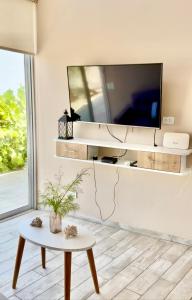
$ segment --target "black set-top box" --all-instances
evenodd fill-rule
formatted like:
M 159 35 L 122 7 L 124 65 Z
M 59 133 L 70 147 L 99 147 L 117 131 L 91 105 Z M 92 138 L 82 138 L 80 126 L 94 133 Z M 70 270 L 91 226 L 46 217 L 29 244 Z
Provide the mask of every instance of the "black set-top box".
M 101 158 L 101 161 L 105 163 L 114 164 L 119 160 L 115 157 L 111 157 L 105 156 Z

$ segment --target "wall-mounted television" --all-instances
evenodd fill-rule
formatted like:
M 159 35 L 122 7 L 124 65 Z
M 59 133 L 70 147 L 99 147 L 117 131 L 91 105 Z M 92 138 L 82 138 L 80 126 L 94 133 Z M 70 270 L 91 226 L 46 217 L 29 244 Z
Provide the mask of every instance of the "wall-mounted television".
M 97 65 L 67 66 L 69 94 L 71 113 L 74 120 L 79 120 L 85 122 L 90 122 L 136 126 L 159 128 L 161 127 L 161 109 L 162 87 L 162 77 L 163 63 L 152 63 L 148 64 L 138 64 L 116 65 Z

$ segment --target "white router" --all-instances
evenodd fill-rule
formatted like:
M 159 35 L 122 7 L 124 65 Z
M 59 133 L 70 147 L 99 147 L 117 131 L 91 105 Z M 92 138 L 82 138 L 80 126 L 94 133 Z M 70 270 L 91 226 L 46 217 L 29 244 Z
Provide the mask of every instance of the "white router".
M 163 142 L 163 146 L 168 148 L 177 149 L 185 150 L 189 148 L 189 145 L 190 135 L 186 133 L 182 133 L 166 132 L 164 135 Z

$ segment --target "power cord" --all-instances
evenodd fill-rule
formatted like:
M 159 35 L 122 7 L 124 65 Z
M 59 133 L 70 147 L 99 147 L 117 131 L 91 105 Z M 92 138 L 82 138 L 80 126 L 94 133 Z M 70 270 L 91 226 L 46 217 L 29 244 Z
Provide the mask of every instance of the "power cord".
M 124 144 L 126 142 L 128 133 L 128 129 L 129 129 L 127 125 L 126 132 L 124 140 Z
M 104 218 L 103 217 L 102 211 L 100 206 L 97 200 L 97 193 L 98 189 L 97 188 L 96 175 L 95 164 L 93 159 L 93 170 L 94 178 L 95 192 L 95 196 L 94 200 L 97 207 L 99 211 L 100 219 L 101 219 L 103 223 L 104 222 L 111 218 L 114 214 L 116 209 L 116 188 L 119 182 L 120 177 L 119 174 L 119 168 L 117 167 L 116 169 L 117 179 L 114 185 L 113 192 L 113 205 L 114 203 L 112 211 L 108 217 Z
M 126 149 L 123 154 L 116 156 L 112 156 L 115 158 L 121 158 L 125 156 L 127 154 L 128 150 L 129 149 Z M 128 131 L 128 126 L 127 126 L 124 140 L 124 144 L 126 142 Z
M 114 158 L 121 158 L 125 156 L 127 154 L 128 150 L 126 149 L 123 154 L 115 156 L 112 157 Z
M 100 206 L 97 200 L 97 191 L 98 193 L 96 177 L 95 162 L 93 158 L 93 174 L 95 189 L 94 196 L 94 200 L 97 207 L 98 208 L 101 221 L 104 222 L 111 218 L 114 214 L 116 209 L 116 188 L 119 182 L 119 168 L 117 167 L 116 169 L 117 179 L 114 185 L 113 192 L 113 207 L 112 211 L 109 215 L 108 217 L 104 218 L 103 217 L 102 211 Z M 127 126 L 125 135 L 124 140 L 122 140 L 117 137 L 113 134 L 111 132 L 108 127 L 108 125 L 106 125 L 106 127 L 109 133 L 113 138 L 117 140 L 121 143 L 125 143 L 127 138 L 128 130 L 128 126 Z M 112 156 L 115 158 L 120 158 L 126 155 L 126 154 L 128 150 L 126 149 L 123 154 L 122 154 L 118 156 Z
M 97 201 L 97 191 L 98 193 L 97 187 L 96 176 L 95 163 L 93 159 L 93 173 L 95 189 L 94 200 L 97 207 L 99 211 L 100 217 L 101 220 L 103 221 L 102 213 L 101 208 L 98 202 Z
M 110 215 L 106 218 L 105 219 L 104 221 L 106 221 L 114 215 L 116 208 L 116 188 L 119 182 L 120 177 L 119 174 L 119 168 L 117 167 L 116 169 L 117 179 L 114 185 L 113 194 L 113 200 L 114 206 L 112 211 Z
M 156 144 L 156 127 L 154 130 L 154 147 L 155 147 L 159 146 Z
M 108 125 L 106 125 L 106 127 L 109 133 L 113 138 L 117 140 L 121 143 L 123 143 L 123 141 L 111 133 L 108 127 Z
M 122 140 L 117 137 L 113 134 L 111 132 L 109 129 L 108 125 L 106 125 L 106 127 L 110 135 L 115 139 L 122 143 L 125 143 L 127 138 L 128 130 L 128 126 L 127 126 L 125 135 L 124 140 Z

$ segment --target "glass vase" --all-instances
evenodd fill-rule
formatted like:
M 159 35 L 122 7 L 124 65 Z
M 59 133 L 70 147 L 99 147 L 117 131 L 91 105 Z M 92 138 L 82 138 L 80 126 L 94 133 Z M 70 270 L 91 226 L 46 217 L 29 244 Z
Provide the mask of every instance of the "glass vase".
M 62 231 L 62 217 L 58 214 L 54 213 L 56 212 L 51 212 L 49 218 L 49 220 L 50 232 L 54 233 L 58 233 Z

